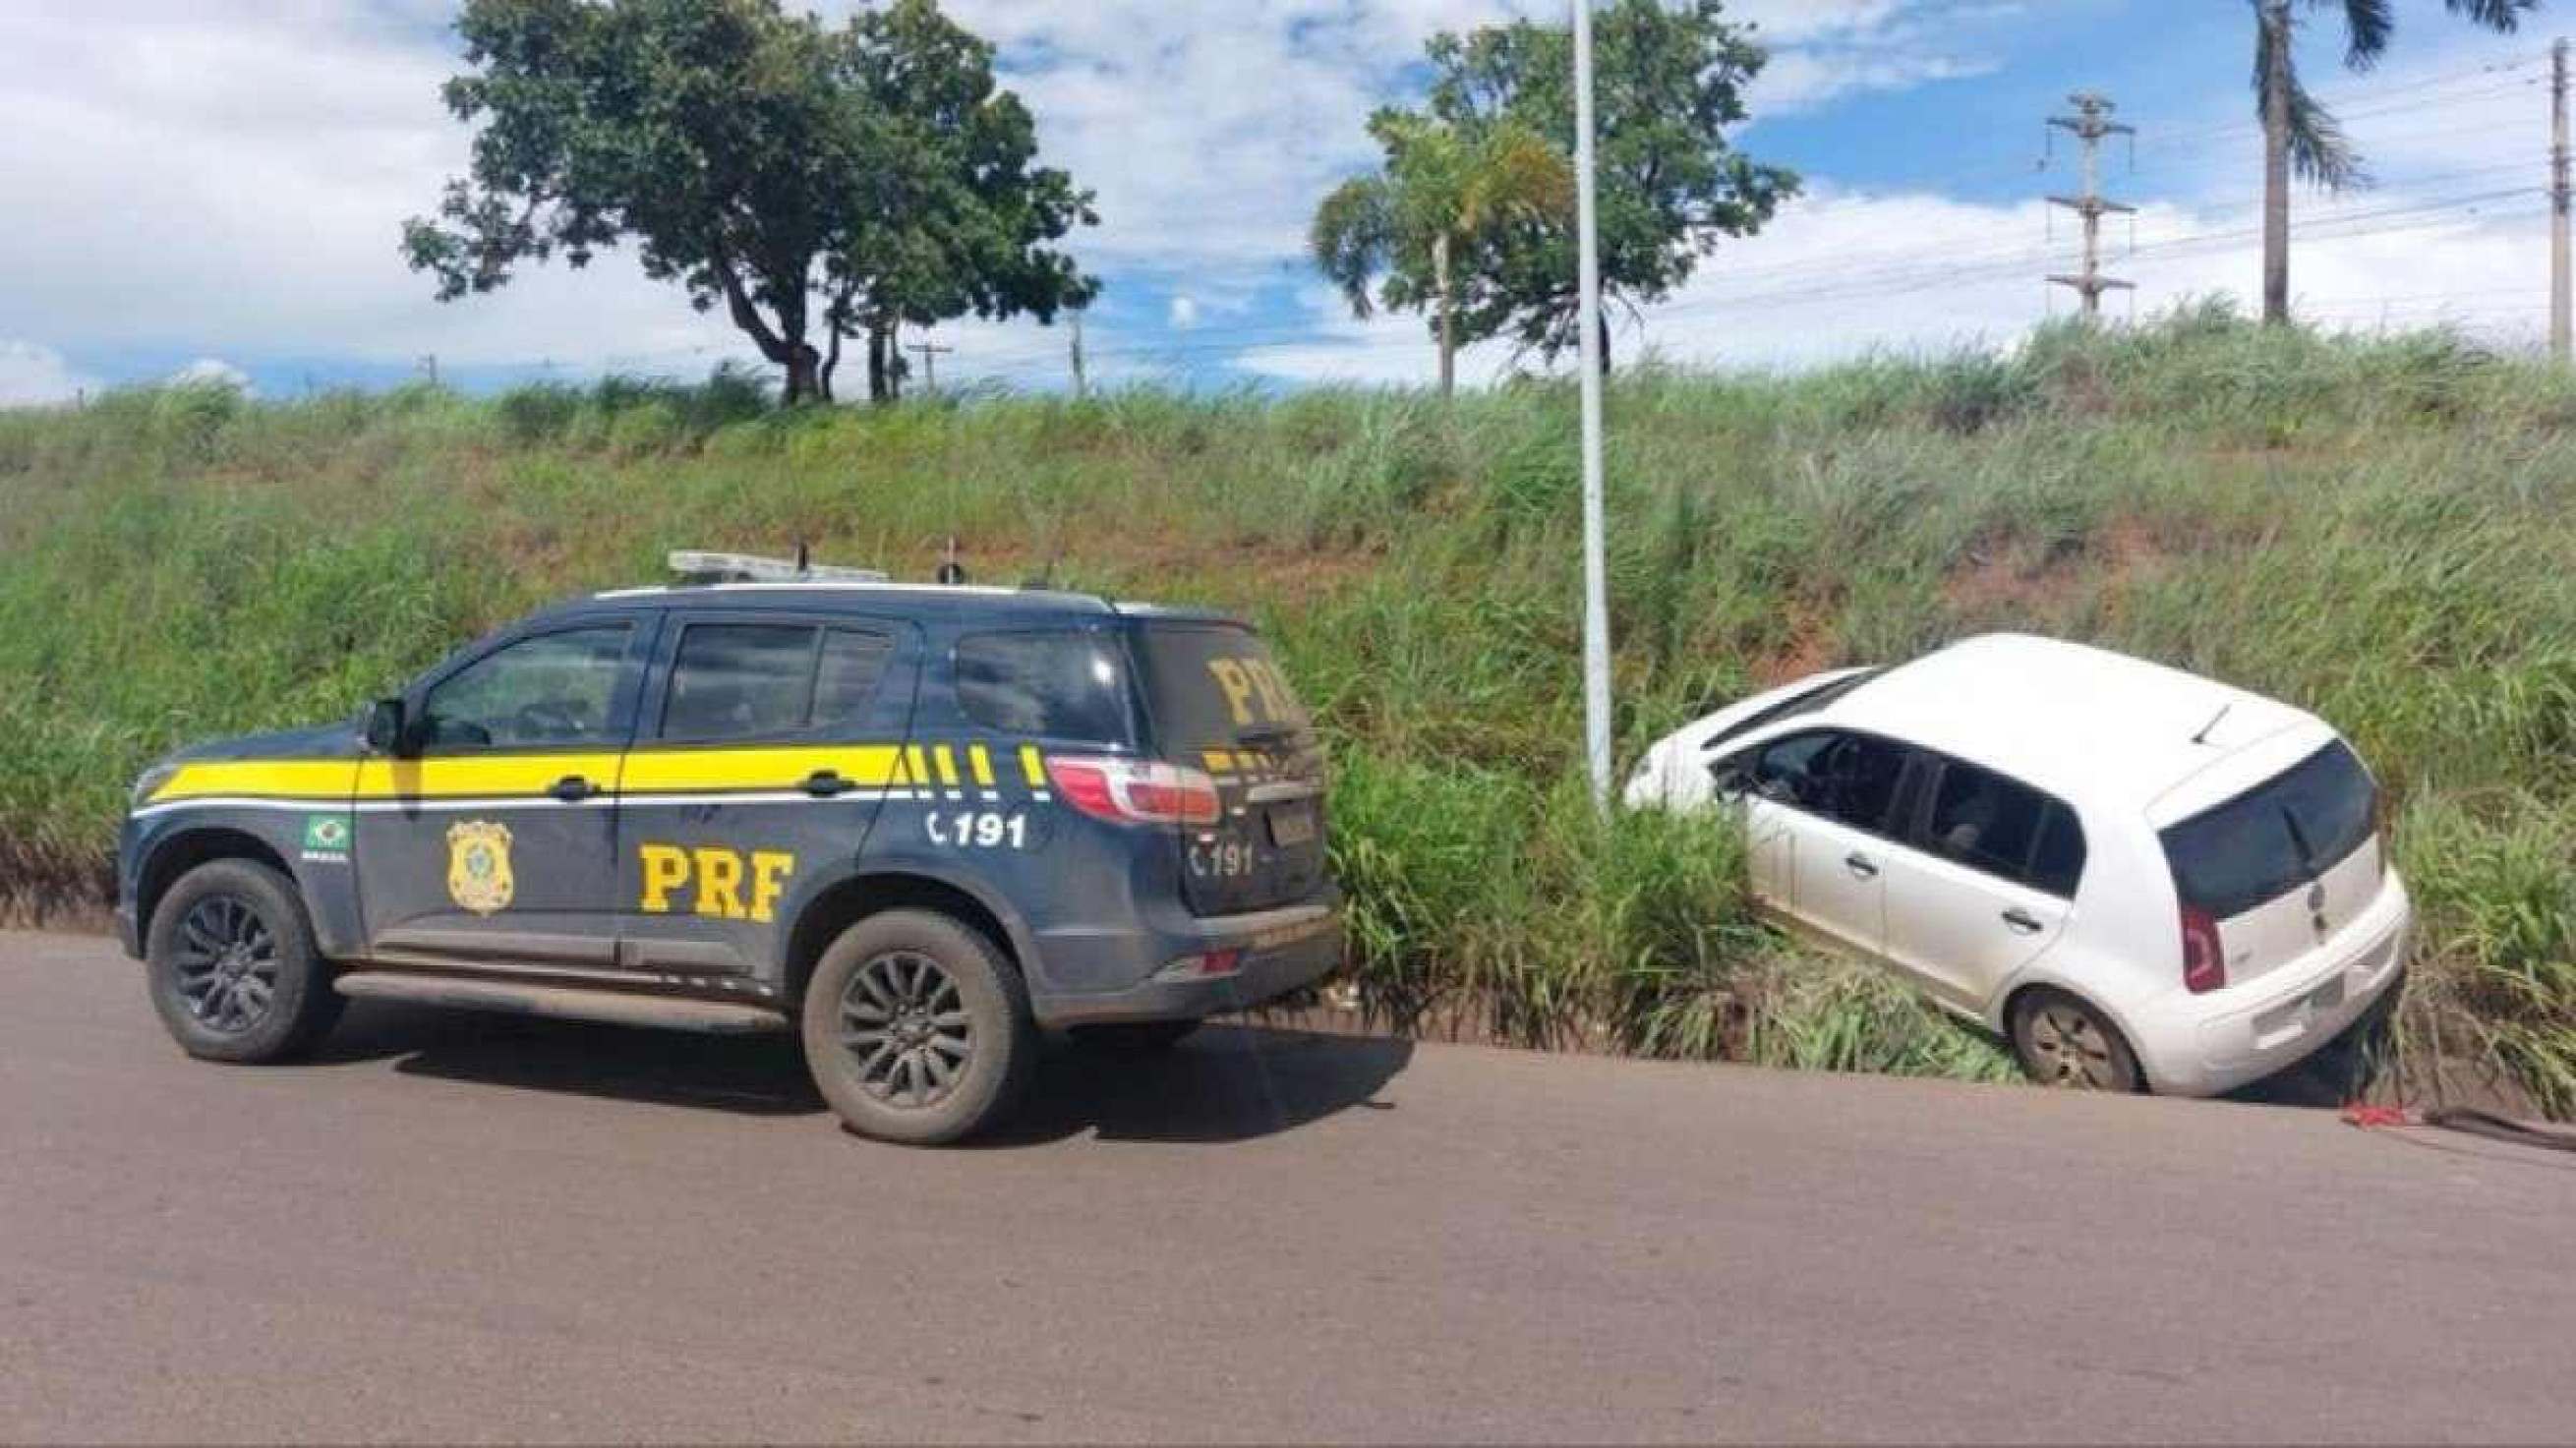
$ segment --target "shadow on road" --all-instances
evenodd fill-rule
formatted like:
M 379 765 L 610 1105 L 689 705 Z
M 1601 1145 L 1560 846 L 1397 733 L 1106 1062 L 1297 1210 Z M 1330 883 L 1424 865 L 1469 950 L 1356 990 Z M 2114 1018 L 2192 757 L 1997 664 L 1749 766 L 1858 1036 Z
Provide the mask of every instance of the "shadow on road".
M 825 1111 L 791 1038 L 782 1036 L 715 1036 L 369 1001 L 355 1002 L 314 1058 L 319 1064 L 390 1060 L 398 1073 L 517 1088 L 757 1115 L 799 1115 Z
M 1384 1107 L 1375 1097 L 1412 1058 L 1410 1042 L 1230 1025 L 1209 1026 L 1169 1053 L 1135 1057 L 1048 1042 L 1020 1114 L 977 1146 L 1028 1147 L 1092 1132 L 1102 1140 L 1217 1144 L 1266 1137 L 1357 1106 Z M 398 1074 L 759 1116 L 821 1115 L 827 1111 L 790 1036 L 722 1037 L 363 1001 L 354 1003 L 313 1060 L 320 1065 L 390 1061 Z
M 1026 1104 L 1017 1118 L 977 1145 L 996 1149 L 1039 1144 L 1091 1131 L 1101 1140 L 1216 1144 L 1249 1140 L 1283 1132 L 1352 1108 L 1393 1109 L 1378 1094 L 1409 1064 L 1414 1048 L 1410 1041 L 1213 1024 L 1165 1054 L 1126 1056 L 1059 1044 L 1042 1056 Z

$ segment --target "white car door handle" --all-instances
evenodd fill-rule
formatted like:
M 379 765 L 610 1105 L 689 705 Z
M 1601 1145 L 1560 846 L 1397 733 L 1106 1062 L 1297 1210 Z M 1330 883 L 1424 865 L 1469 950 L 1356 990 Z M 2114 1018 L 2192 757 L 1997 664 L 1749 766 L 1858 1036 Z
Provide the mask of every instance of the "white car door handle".
M 1864 879 L 1875 878 L 1879 873 L 1879 868 L 1866 856 L 1856 852 L 1846 857 L 1845 866 L 1854 876 Z
M 2004 923 L 2015 932 L 2026 935 L 2038 933 L 2043 927 L 2041 922 L 2026 912 L 2017 908 L 2004 910 L 2001 917 Z

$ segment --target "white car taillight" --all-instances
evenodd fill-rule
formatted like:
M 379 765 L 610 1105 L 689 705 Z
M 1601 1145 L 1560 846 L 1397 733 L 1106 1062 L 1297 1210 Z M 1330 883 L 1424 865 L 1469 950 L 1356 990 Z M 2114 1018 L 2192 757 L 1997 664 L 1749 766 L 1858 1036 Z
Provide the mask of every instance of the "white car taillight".
M 2190 993 L 2201 994 L 2223 988 L 2227 982 L 2226 964 L 2217 923 L 2207 912 L 2186 904 L 2180 912 L 2184 967 L 2184 981 Z
M 1164 762 L 1121 757 L 1052 755 L 1046 758 L 1047 773 L 1056 790 L 1079 810 L 1096 818 L 1121 825 L 1213 825 L 1222 819 L 1222 804 L 1213 778 L 1200 771 Z

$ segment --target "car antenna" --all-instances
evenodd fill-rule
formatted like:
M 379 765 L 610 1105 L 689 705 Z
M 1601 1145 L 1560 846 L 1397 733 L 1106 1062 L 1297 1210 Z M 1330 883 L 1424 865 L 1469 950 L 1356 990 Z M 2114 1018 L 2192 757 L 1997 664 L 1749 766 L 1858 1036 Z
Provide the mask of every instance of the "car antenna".
M 2231 699 L 2223 705 L 2219 710 L 2190 741 L 2193 745 L 2206 745 L 2210 734 L 2227 716 L 2232 709 L 2235 701 Z
M 794 554 L 794 569 L 797 574 L 802 575 L 810 572 L 810 545 L 808 540 L 800 536 L 797 541 Z

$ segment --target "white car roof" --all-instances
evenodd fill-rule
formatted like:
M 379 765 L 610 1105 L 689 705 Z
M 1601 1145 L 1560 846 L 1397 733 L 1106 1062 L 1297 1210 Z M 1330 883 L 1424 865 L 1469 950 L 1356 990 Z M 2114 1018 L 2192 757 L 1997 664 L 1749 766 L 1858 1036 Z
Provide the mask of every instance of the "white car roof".
M 2142 809 L 2214 765 L 2290 730 L 2316 734 L 2318 748 L 2333 732 L 2307 712 L 2216 681 L 2090 646 L 2024 635 L 2002 634 L 1968 639 L 1887 671 L 1814 717 L 1879 733 L 1991 767 L 2080 805 Z

